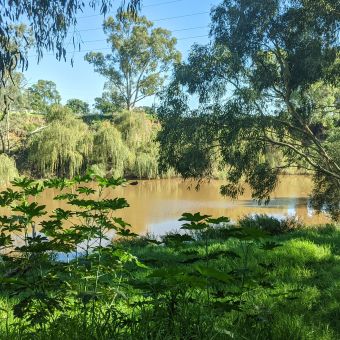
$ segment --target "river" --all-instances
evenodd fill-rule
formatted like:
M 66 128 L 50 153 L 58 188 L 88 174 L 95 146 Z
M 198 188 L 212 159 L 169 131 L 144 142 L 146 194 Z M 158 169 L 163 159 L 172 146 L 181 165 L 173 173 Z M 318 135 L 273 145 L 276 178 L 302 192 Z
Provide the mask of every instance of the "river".
M 281 176 L 279 185 L 272 194 L 272 199 L 268 205 L 259 205 L 252 199 L 250 190 L 246 189 L 244 195 L 237 200 L 233 200 L 220 196 L 219 189 L 224 182 L 220 180 L 215 180 L 201 184 L 200 189 L 195 191 L 195 183 L 178 179 L 146 180 L 139 181 L 138 185 L 122 187 L 106 193 L 107 197 L 125 197 L 129 203 L 130 207 L 117 212 L 117 216 L 121 217 L 131 224 L 133 231 L 139 234 L 150 233 L 160 235 L 179 228 L 181 224 L 178 220 L 184 212 L 199 212 L 217 217 L 222 216 L 227 216 L 234 222 L 243 216 L 251 214 L 266 214 L 280 218 L 287 216 L 295 216 L 308 225 L 322 224 L 330 221 L 324 214 L 316 215 L 308 205 L 308 197 L 312 188 L 312 183 L 310 178 L 306 176 Z M 50 211 L 59 207 L 67 209 L 67 204 L 52 199 L 59 192 L 55 191 L 47 191 L 38 199 L 39 203 L 45 204 Z

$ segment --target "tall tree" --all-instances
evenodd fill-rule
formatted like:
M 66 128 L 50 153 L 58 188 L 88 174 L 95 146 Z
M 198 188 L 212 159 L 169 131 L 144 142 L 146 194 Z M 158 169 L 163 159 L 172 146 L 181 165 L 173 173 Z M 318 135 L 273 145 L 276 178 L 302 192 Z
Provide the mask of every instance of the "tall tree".
M 18 72 L 9 75 L 3 79 L 4 88 L 0 86 L 0 152 L 9 153 L 13 145 L 10 145 L 10 132 L 12 123 L 10 115 L 14 110 L 19 111 L 27 109 L 29 105 L 25 89 L 26 81 L 23 74 Z
M 187 63 L 177 67 L 174 81 L 165 95 L 159 114 L 163 122 L 164 128 L 161 137 L 164 164 L 170 164 L 186 176 L 196 176 L 209 175 L 216 155 L 222 155 L 222 162 L 229 168 L 226 185 L 221 188 L 222 193 L 236 197 L 244 191 L 243 182 L 248 183 L 252 189 L 254 198 L 267 201 L 278 180 L 278 176 L 286 167 L 301 167 L 314 174 L 313 206 L 320 211 L 326 209 L 337 220 L 340 216 L 340 156 L 338 150 L 340 137 L 339 126 L 339 94 L 336 89 L 339 84 L 339 47 L 337 38 L 339 13 L 338 2 L 334 0 L 267 0 L 225 0 L 212 11 L 211 43 L 206 46 L 194 45 Z M 271 164 L 266 157 L 269 148 L 280 150 L 283 156 L 281 164 Z M 200 105 L 194 112 L 189 108 L 189 97 L 194 94 L 198 96 Z M 331 100 L 319 100 L 326 97 Z M 182 92 L 183 84 L 186 91 Z
M 88 103 L 79 99 L 73 98 L 74 99 L 69 99 L 66 104 L 66 107 L 70 108 L 73 112 L 73 113 L 81 115 L 86 115 L 90 114 L 90 108 Z
M 40 113 L 46 114 L 48 109 L 51 105 L 60 104 L 61 97 L 56 87 L 56 85 L 53 81 L 43 80 L 37 80 L 39 81 L 28 88 L 28 93 L 30 104 L 32 109 Z
M 165 73 L 169 68 L 173 62 L 178 62 L 180 59 L 180 53 L 175 49 L 176 39 L 171 37 L 171 33 L 163 28 L 153 28 L 153 23 L 144 17 L 138 17 L 126 12 L 120 20 L 109 17 L 104 23 L 103 28 L 108 37 L 107 41 L 111 45 L 112 53 L 107 55 L 97 52 L 88 53 L 84 58 L 90 63 L 94 65 L 95 71 L 106 77 L 114 98 L 125 103 L 125 107 L 129 110 L 133 109 L 138 102 L 147 97 L 156 94 L 160 89 L 165 79 Z

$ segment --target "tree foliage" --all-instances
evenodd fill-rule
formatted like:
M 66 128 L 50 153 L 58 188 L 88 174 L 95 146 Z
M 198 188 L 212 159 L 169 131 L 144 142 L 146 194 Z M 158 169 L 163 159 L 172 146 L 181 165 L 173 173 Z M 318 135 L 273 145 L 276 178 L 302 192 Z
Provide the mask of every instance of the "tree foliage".
M 179 52 L 175 50 L 176 39 L 171 37 L 171 33 L 165 29 L 159 28 L 153 28 L 153 23 L 144 17 L 134 16 L 129 13 L 125 13 L 120 19 L 109 17 L 104 23 L 103 28 L 108 37 L 107 41 L 111 45 L 112 53 L 107 55 L 97 52 L 93 52 L 86 54 L 85 59 L 94 66 L 95 71 L 107 78 L 107 87 L 110 93 L 111 99 L 114 99 L 113 104 L 118 105 L 124 103 L 125 108 L 129 110 L 133 109 L 138 102 L 147 97 L 153 95 L 158 92 L 164 81 L 165 77 L 165 72 L 173 62 L 178 62 L 180 58 Z
M 74 99 L 69 99 L 66 104 L 66 107 L 70 108 L 73 112 L 74 113 L 80 115 L 86 115 L 90 114 L 90 108 L 88 103 L 79 99 L 73 98 Z
M 1 154 L 0 157 L 0 185 L 7 185 L 15 178 L 19 176 L 18 171 L 16 167 L 16 163 L 14 159 L 10 157 L 5 154 Z
M 52 1 L 38 0 L 33 2 L 28 0 L 18 1 L 0 0 L 0 81 L 2 81 L 6 73 L 11 73 L 16 67 L 20 67 L 24 70 L 28 65 L 27 51 L 31 36 L 32 31 L 35 43 L 34 46 L 38 56 L 38 60 L 42 58 L 44 50 L 55 52 L 57 60 L 66 59 L 66 50 L 64 45 L 65 39 L 71 27 L 76 25 L 77 21 L 77 15 L 83 11 L 87 5 L 94 9 L 99 7 L 100 13 L 104 15 L 112 8 L 112 1 L 106 0 L 90 0 L 85 2 L 77 0 L 57 1 Z M 121 3 L 121 9 L 126 9 L 133 12 L 137 10 L 140 4 L 140 0 L 135 0 L 127 1 L 123 0 Z M 22 23 L 26 22 L 29 29 L 25 32 L 17 29 Z M 74 39 L 74 46 L 76 42 Z
M 70 177 L 80 173 L 85 169 L 92 150 L 92 136 L 87 125 L 75 117 L 68 108 L 54 107 L 53 114 L 49 116 L 50 121 L 49 125 L 43 130 L 32 137 L 29 145 L 28 152 L 29 163 L 32 170 L 42 177 L 48 177 L 55 174 L 62 177 Z
M 299 167 L 314 174 L 315 186 L 312 203 L 319 210 L 326 208 L 335 219 L 340 217 L 340 161 L 337 149 L 339 135 L 336 128 L 339 124 L 339 94 L 337 89 L 339 78 L 339 66 L 338 43 L 336 37 L 338 26 L 337 2 L 330 0 L 319 2 L 313 0 L 281 1 L 226 0 L 212 10 L 211 44 L 204 46 L 194 45 L 187 62 L 177 67 L 172 84 L 163 97 L 163 104 L 159 111 L 164 128 L 161 134 L 163 163 L 174 167 L 185 176 L 206 176 L 211 174 L 211 168 L 217 155 L 222 155 L 222 162 L 229 168 L 226 185 L 221 188 L 222 193 L 236 197 L 244 191 L 243 183 L 247 183 L 252 188 L 254 198 L 267 201 L 278 180 L 278 175 L 286 168 Z M 267 158 L 268 150 L 280 150 L 282 157 L 280 164 L 271 165 Z M 191 94 L 198 97 L 199 105 L 197 110 L 190 109 L 189 102 Z
M 118 177 L 124 176 L 144 178 L 154 178 L 158 176 L 158 164 L 159 146 L 155 139 L 160 127 L 159 123 L 143 112 L 123 111 L 115 114 L 113 119 L 104 119 L 88 124 L 84 123 L 81 117 L 75 115 L 69 107 L 60 105 L 52 105 L 45 117 L 45 125 L 32 134 L 28 136 L 28 143 L 22 145 L 22 154 L 21 165 L 26 171 L 30 171 L 34 176 L 46 178 L 54 175 L 63 176 L 69 178 L 75 175 L 84 174 L 87 168 L 96 169 L 102 174 L 111 174 Z
M 133 161 L 133 154 L 124 142 L 121 133 L 114 125 L 107 121 L 105 121 L 98 124 L 96 128 L 94 136 L 93 157 L 93 162 L 96 164 L 105 164 L 105 171 L 110 171 L 114 176 L 119 177 L 123 176 L 125 171 L 130 167 L 130 165 Z
M 58 91 L 54 82 L 49 80 L 38 80 L 37 84 L 34 84 L 28 88 L 28 93 L 30 105 L 31 109 L 32 109 L 38 113 L 46 114 L 50 106 L 57 104 L 60 104 L 61 97 Z

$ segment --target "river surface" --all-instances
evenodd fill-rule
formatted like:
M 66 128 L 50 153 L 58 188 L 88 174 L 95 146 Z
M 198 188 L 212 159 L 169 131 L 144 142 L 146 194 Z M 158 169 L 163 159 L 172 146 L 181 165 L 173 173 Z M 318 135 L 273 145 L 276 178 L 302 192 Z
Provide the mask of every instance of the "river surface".
M 220 185 L 224 184 L 223 180 L 215 180 L 201 184 L 199 191 L 195 190 L 195 182 L 185 181 L 178 179 L 146 180 L 139 181 L 137 186 L 128 186 L 108 191 L 105 196 L 110 198 L 119 197 L 125 197 L 131 206 L 117 212 L 117 216 L 121 217 L 131 224 L 133 231 L 139 234 L 151 233 L 159 236 L 166 232 L 178 229 L 182 225 L 178 220 L 184 212 L 199 212 L 217 217 L 222 216 L 228 216 L 233 222 L 246 215 L 253 214 L 266 214 L 280 218 L 291 216 L 295 216 L 307 224 L 320 224 L 330 222 L 324 214 L 315 214 L 308 204 L 308 197 L 312 188 L 312 183 L 310 178 L 306 176 L 282 176 L 277 188 L 272 194 L 272 199 L 268 205 L 258 205 L 256 201 L 251 198 L 250 190 L 246 190 L 244 195 L 237 200 L 233 200 L 221 196 L 219 192 Z M 52 198 L 60 192 L 51 190 L 42 194 L 38 202 L 46 205 L 49 211 L 60 207 L 65 209 L 69 208 L 66 203 L 54 200 Z

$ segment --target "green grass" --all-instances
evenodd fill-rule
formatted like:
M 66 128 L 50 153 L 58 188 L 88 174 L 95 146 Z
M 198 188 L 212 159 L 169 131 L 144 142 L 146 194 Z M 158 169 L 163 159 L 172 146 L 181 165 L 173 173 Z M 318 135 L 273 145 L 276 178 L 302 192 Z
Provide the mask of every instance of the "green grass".
M 151 245 L 141 239 L 132 242 L 126 241 L 119 242 L 119 246 L 130 251 L 149 267 L 148 270 L 128 264 L 125 284 L 124 299 L 120 300 L 112 307 L 112 314 L 106 318 L 97 313 L 97 320 L 87 323 L 86 328 L 76 312 L 78 306 L 54 316 L 48 327 L 43 327 L 33 335 L 26 328 L 26 324 L 9 313 L 6 330 L 6 313 L 15 302 L 15 297 L 2 297 L 0 304 L 0 339 L 199 339 L 260 339 L 335 340 L 340 338 L 340 230 L 328 226 L 318 228 L 304 229 L 280 235 L 270 236 L 270 241 L 280 245 L 271 250 L 260 249 L 257 242 L 240 241 L 234 238 L 224 239 L 209 239 L 208 250 L 211 255 L 219 251 L 233 252 L 242 258 L 223 255 L 210 260 L 208 264 L 203 260 L 196 263 L 182 263 L 187 259 L 194 256 L 204 256 L 206 249 L 206 242 L 184 243 L 172 247 Z M 228 310 L 219 308 L 207 294 L 228 292 L 228 299 L 220 300 L 226 305 L 238 288 L 226 283 L 216 282 L 210 284 L 210 292 L 185 282 L 183 273 L 190 272 L 197 263 L 226 273 L 245 267 L 249 268 L 249 288 L 243 290 L 242 297 L 243 301 L 239 308 Z M 157 270 L 167 272 L 165 277 L 149 277 L 151 273 Z M 107 309 L 107 304 L 103 302 L 95 308 Z M 251 286 L 252 279 L 261 284 Z

